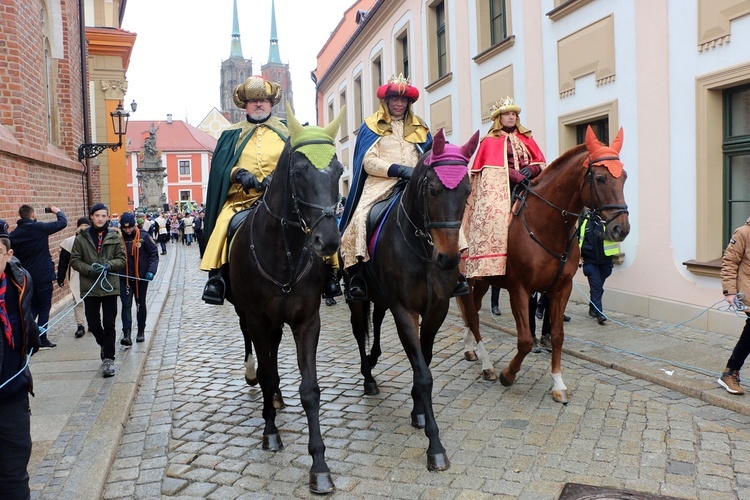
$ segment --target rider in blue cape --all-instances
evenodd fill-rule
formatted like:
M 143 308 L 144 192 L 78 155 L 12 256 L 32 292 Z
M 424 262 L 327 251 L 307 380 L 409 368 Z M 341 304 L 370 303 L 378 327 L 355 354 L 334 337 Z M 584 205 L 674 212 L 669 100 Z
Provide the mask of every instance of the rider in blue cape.
M 361 264 L 369 260 L 366 222 L 370 210 L 375 203 L 388 197 L 400 179 L 409 180 L 421 155 L 432 146 L 432 136 L 426 123 L 412 111 L 413 103 L 419 98 L 419 91 L 402 75 L 392 78 L 378 89 L 377 96 L 380 100 L 380 109 L 365 120 L 359 131 L 355 146 L 353 164 L 353 181 L 339 226 L 342 231 L 341 256 L 350 278 L 349 291 L 349 300 L 368 300 L 366 282 L 361 274 Z M 455 290 L 460 294 L 469 292 L 465 280 L 460 290 Z

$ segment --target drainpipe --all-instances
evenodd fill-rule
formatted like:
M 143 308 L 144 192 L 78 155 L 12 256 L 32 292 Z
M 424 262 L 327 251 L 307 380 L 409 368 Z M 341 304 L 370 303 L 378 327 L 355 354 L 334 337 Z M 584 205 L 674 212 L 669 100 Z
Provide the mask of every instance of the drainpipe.
M 87 60 L 87 43 L 85 33 L 85 0 L 79 0 L 79 10 L 81 61 L 81 75 L 82 87 L 81 92 L 83 113 L 84 143 L 91 143 L 90 128 L 90 123 L 88 109 L 89 102 Z M 84 167 L 84 172 L 82 176 L 82 185 L 84 193 L 83 205 L 83 214 L 88 213 L 88 207 L 92 206 L 91 185 L 91 174 L 87 158 L 81 161 Z

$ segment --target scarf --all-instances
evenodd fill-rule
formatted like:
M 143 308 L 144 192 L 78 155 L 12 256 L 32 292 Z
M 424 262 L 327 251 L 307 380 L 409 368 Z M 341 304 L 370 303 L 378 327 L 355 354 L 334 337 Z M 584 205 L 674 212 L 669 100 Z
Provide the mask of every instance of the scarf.
M 7 286 L 7 281 L 5 271 L 0 276 L 0 324 L 2 324 L 5 337 L 11 349 L 15 348 L 11 324 L 7 312 L 5 298 Z

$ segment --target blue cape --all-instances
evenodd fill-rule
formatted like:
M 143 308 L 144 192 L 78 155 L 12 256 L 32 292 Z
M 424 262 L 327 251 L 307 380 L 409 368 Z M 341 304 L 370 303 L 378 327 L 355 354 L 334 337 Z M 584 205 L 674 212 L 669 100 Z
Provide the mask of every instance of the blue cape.
M 368 175 L 363 166 L 363 158 L 370 148 L 382 137 L 373 131 L 363 122 L 359 130 L 355 144 L 353 162 L 352 186 L 347 196 L 342 216 L 339 222 L 339 229 L 343 233 L 348 224 L 361 196 L 364 183 Z M 427 141 L 419 144 L 415 144 L 415 148 L 420 156 L 432 146 L 432 135 L 428 131 Z

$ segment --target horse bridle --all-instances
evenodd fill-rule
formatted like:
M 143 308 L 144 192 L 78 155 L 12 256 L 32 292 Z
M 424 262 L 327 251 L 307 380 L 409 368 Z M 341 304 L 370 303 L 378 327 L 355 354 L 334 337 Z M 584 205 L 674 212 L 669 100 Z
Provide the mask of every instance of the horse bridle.
M 323 144 L 335 146 L 333 140 L 308 140 L 291 147 L 284 166 L 287 172 L 287 188 L 291 187 L 292 211 L 297 217 L 297 222 L 278 215 L 271 210 L 266 201 L 266 191 L 260 201 L 268 214 L 280 221 L 285 248 L 285 255 L 289 263 L 290 271 L 290 277 L 286 283 L 282 283 L 269 274 L 262 266 L 258 258 L 255 247 L 253 229 L 255 216 L 258 211 L 257 205 L 252 214 L 250 233 L 250 251 L 261 275 L 282 289 L 285 299 L 292 289 L 311 269 L 313 260 L 313 253 L 309 251 L 309 240 L 313 230 L 327 217 L 335 218 L 337 209 L 340 202 L 332 206 L 323 206 L 300 199 L 297 194 L 295 179 L 291 172 L 292 155 L 301 147 L 313 144 Z M 297 265 L 293 261 L 293 256 L 285 230 L 289 226 L 300 228 L 305 233 L 305 241 Z M 306 222 L 300 211 L 300 205 L 311 208 L 321 210 L 321 214 L 311 225 Z
M 569 216 L 575 216 L 577 220 L 584 218 L 590 219 L 595 218 L 606 225 L 621 215 L 629 213 L 627 205 L 611 204 L 602 204 L 601 197 L 596 188 L 593 172 L 593 167 L 604 161 L 619 160 L 617 156 L 600 158 L 589 164 L 579 191 L 582 193 L 587 179 L 591 193 L 591 199 L 596 200 L 597 205 L 582 213 L 576 213 L 570 212 L 555 205 L 532 189 L 530 185 L 522 183 L 517 186 L 524 188 L 524 193 L 513 196 L 520 201 L 520 208 L 512 215 L 517 216 L 519 212 L 525 227 L 531 238 L 548 253 L 560 261 L 557 275 L 553 281 L 544 291 L 550 288 L 561 275 L 574 242 L 577 236 L 577 225 L 571 230 L 566 230 L 567 235 L 565 249 L 560 255 L 542 243 L 529 226 L 523 208 L 526 202 L 526 194 L 530 193 L 542 201 L 560 212 L 566 225 L 568 224 Z M 605 221 L 601 218 L 600 213 L 605 210 L 615 210 L 615 214 Z
M 423 229 L 416 225 L 410 218 L 403 204 L 403 195 L 399 200 L 399 204 L 396 221 L 404 240 L 412 251 L 421 259 L 428 263 L 432 261 L 430 248 L 434 246 L 432 238 L 429 232 L 432 229 L 446 229 L 461 228 L 462 220 L 446 221 L 440 221 L 434 222 L 430 219 L 427 192 L 427 183 L 428 181 L 426 171 L 419 183 L 418 195 L 422 202 L 422 224 Z M 401 212 L 414 230 L 414 234 L 422 243 L 422 250 L 427 257 L 424 257 L 418 250 L 413 247 L 406 234 L 400 218 Z M 444 160 L 435 162 L 425 166 L 426 170 L 439 166 L 452 165 L 461 165 L 466 166 L 466 163 L 459 160 Z
M 594 162 L 589 163 L 585 177 L 588 178 L 591 194 L 591 199 L 597 202 L 598 206 L 592 207 L 591 214 L 598 217 L 599 221 L 603 222 L 605 226 L 621 215 L 629 213 L 627 204 L 622 205 L 616 204 L 602 204 L 601 197 L 597 191 L 592 168 L 595 166 L 602 166 L 606 168 L 606 166 L 599 163 L 606 161 L 620 161 L 619 157 L 615 156 L 603 157 L 598 159 Z M 614 210 L 613 215 L 605 221 L 601 219 L 599 214 L 606 210 Z M 581 190 L 582 194 L 584 186 L 582 183 Z

